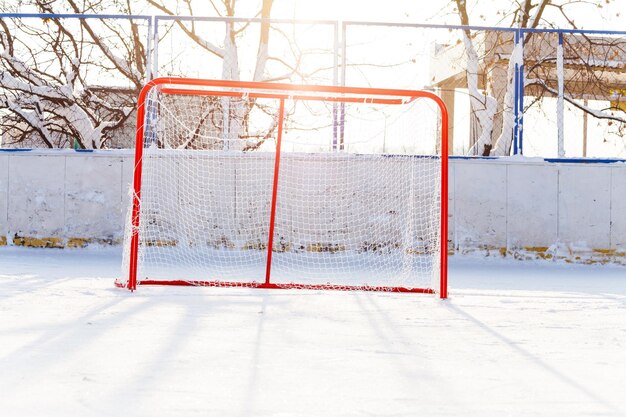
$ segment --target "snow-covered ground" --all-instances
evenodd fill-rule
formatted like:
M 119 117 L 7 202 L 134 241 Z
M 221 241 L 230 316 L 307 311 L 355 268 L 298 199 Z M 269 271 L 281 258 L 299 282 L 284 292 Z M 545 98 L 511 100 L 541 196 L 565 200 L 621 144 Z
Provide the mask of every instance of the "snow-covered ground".
M 118 248 L 95 248 L 79 250 L 43 250 L 0 247 L 0 416 L 415 416 L 626 416 L 626 268 L 614 266 L 587 266 L 486 258 L 452 256 L 450 268 L 450 299 L 443 301 L 428 295 L 204 288 L 143 287 L 133 294 L 113 287 L 113 280 L 118 274 L 122 257 Z

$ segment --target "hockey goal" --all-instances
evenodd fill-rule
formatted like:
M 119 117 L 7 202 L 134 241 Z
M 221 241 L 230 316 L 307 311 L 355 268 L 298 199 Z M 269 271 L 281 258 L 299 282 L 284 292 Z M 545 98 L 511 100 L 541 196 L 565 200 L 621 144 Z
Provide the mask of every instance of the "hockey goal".
M 358 290 L 434 293 L 447 297 L 447 112 L 441 99 L 428 91 L 417 91 L 172 78 L 159 78 L 148 83 L 139 95 L 134 180 L 125 236 L 123 277 L 116 285 L 133 290 L 140 284 Z

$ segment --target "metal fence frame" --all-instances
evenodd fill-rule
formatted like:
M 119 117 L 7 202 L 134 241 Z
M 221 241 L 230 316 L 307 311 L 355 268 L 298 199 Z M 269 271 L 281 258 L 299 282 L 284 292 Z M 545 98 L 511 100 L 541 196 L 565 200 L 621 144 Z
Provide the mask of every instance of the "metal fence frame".
M 264 22 L 281 24 L 323 24 L 332 26 L 334 33 L 333 51 L 334 55 L 333 86 L 346 86 L 347 31 L 350 26 L 391 27 L 456 30 L 490 31 L 514 33 L 515 46 L 521 45 L 523 55 L 523 38 L 530 33 L 553 33 L 558 35 L 559 46 L 563 44 L 563 34 L 601 35 L 617 35 L 626 36 L 626 30 L 545 29 L 531 28 L 509 28 L 485 26 L 412 23 L 322 20 L 290 19 L 277 19 L 201 16 L 151 15 L 93 14 L 60 13 L 56 14 L 44 13 L 0 13 L 0 19 L 9 18 L 108 19 L 131 20 L 144 20 L 147 24 L 148 32 L 146 42 L 146 80 L 150 80 L 158 76 L 158 24 L 162 21 L 187 21 L 260 23 Z M 523 154 L 523 132 L 524 68 L 523 58 L 521 64 L 515 64 L 514 81 L 514 124 L 512 154 Z M 564 124 L 562 118 L 557 118 L 558 144 L 558 158 L 564 158 Z M 557 105 L 562 113 L 564 104 L 563 78 L 558 72 L 558 88 Z M 563 63 L 563 49 L 559 48 L 557 56 L 557 66 Z

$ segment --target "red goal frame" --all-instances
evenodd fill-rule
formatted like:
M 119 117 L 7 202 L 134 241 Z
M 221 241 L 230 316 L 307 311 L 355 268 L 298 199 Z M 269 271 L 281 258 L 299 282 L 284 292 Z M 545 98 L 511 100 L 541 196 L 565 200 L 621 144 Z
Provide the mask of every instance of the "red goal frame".
M 429 91 L 308 85 L 298 85 L 277 83 L 161 77 L 152 80 L 143 87 L 138 98 L 137 122 L 131 222 L 132 230 L 131 234 L 128 279 L 127 284 L 116 280 L 116 285 L 134 291 L 138 285 L 213 286 L 221 286 L 278 289 L 326 289 L 426 293 L 435 293 L 434 288 L 414 288 L 387 286 L 359 286 L 320 284 L 274 283 L 271 280 L 271 270 L 277 193 L 281 154 L 281 143 L 284 120 L 284 103 L 286 99 L 315 100 L 343 103 L 355 103 L 404 104 L 419 98 L 426 98 L 435 102 L 441 111 L 441 213 L 440 222 L 441 232 L 439 292 L 440 298 L 447 298 L 448 170 L 448 113 L 445 105 L 440 97 Z M 265 282 L 242 282 L 167 280 L 137 279 L 138 258 L 142 168 L 146 106 L 146 99 L 150 91 L 157 87 L 161 93 L 181 95 L 204 95 L 238 97 L 274 98 L 279 100 L 279 115 L 274 166 L 273 185 L 268 236 Z M 228 88 L 246 91 L 233 91 Z

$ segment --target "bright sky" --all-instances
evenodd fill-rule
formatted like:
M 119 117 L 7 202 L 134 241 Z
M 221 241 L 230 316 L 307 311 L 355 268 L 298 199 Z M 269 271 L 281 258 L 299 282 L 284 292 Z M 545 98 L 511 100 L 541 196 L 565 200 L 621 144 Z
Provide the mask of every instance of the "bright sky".
M 275 17 L 307 19 L 350 20 L 433 23 L 460 24 L 459 18 L 450 6 L 451 0 L 412 1 L 402 0 L 296 0 L 275 0 L 274 13 Z M 602 8 L 582 2 L 576 2 L 566 7 L 566 11 L 580 28 L 591 29 L 604 29 L 623 30 L 623 19 L 626 15 L 626 0 L 612 0 L 607 4 L 603 1 Z M 489 1 L 469 0 L 470 23 L 475 25 L 510 26 L 511 18 L 507 17 L 503 22 L 502 16 L 496 15 L 495 11 L 510 9 L 513 2 L 509 0 L 495 0 Z M 545 17 L 563 26 L 567 25 L 555 8 L 548 7 L 545 13 Z M 243 0 L 242 5 L 251 4 L 256 0 Z
M 428 61 L 432 52 L 429 47 L 439 41 L 439 34 L 448 36 L 447 32 L 437 31 L 434 39 L 424 39 L 412 32 L 404 32 L 400 29 L 382 28 L 371 30 L 366 27 L 352 27 L 347 36 L 348 40 L 350 64 L 368 64 L 365 79 L 357 70 L 347 73 L 348 84 L 364 86 L 368 83 L 385 84 L 396 88 L 421 87 L 430 83 Z M 459 15 L 453 11 L 452 0 L 275 0 L 271 17 L 283 19 L 309 19 L 349 21 L 374 21 L 412 23 L 460 24 Z M 626 0 L 599 0 L 600 7 L 589 2 L 559 0 L 568 4 L 565 10 L 579 28 L 612 30 L 624 30 L 623 20 L 626 15 Z M 509 0 L 467 0 L 471 24 L 477 25 L 511 27 L 512 17 L 508 14 L 515 4 Z M 302 47 L 315 47 L 332 49 L 332 27 L 321 27 L 301 35 L 299 41 Z M 177 38 L 171 36 L 160 44 L 160 63 L 167 62 L 167 56 L 195 56 L 182 47 Z M 261 0 L 237 0 L 236 15 L 242 17 L 252 17 L 258 12 Z M 529 113 L 526 117 L 525 129 L 529 137 L 537 136 L 531 131 L 547 132 L 543 115 L 534 116 Z M 198 71 L 213 67 L 218 74 L 190 73 L 187 76 L 219 77 L 220 63 L 210 63 L 209 56 L 200 67 L 195 61 L 190 64 Z M 560 27 L 569 27 L 555 7 L 548 7 L 544 14 L 544 18 Z M 244 52 L 248 47 L 250 53 L 240 53 L 241 69 L 254 69 L 254 63 L 246 63 L 245 57 L 254 58 L 257 46 L 253 43 L 249 45 L 239 45 Z M 392 79 L 381 69 L 377 75 L 375 64 L 385 64 L 391 62 L 407 62 L 404 67 L 395 68 L 395 75 Z M 192 3 L 196 15 L 216 15 L 208 1 L 196 0 Z M 572 112 L 567 124 L 571 132 L 580 131 L 580 113 Z M 159 13 L 143 1 L 136 1 L 134 13 Z M 221 27 L 216 26 L 219 33 L 209 36 L 218 41 L 223 38 Z M 333 81 L 327 73 L 325 79 L 315 81 L 325 85 Z M 333 66 L 332 61 L 324 61 L 323 66 Z M 168 5 L 174 5 L 176 0 L 167 0 Z M 458 125 L 468 125 L 467 121 L 461 120 Z M 389 43 L 394 43 L 396 47 L 389 49 Z M 188 14 L 185 10 L 181 8 L 181 14 Z M 180 63 L 183 58 L 171 61 Z M 604 134 L 594 136 L 602 139 Z M 414 56 L 403 56 L 411 52 Z
M 274 0 L 272 14 L 274 18 L 315 19 L 324 20 L 405 22 L 422 23 L 460 24 L 458 15 L 453 11 L 452 0 Z M 570 3 L 564 10 L 572 17 L 579 28 L 593 29 L 624 30 L 622 20 L 626 15 L 626 0 L 592 0 L 588 2 L 561 0 L 556 0 L 560 3 Z M 503 26 L 511 26 L 511 17 L 504 18 L 496 12 L 513 9 L 514 4 L 522 0 L 467 0 L 471 24 L 476 25 Z M 236 0 L 236 14 L 241 17 L 249 17 L 258 12 L 262 0 Z M 208 1 L 197 0 L 192 2 L 196 15 L 216 15 Z M 568 26 L 555 7 L 547 7 L 544 17 L 560 26 Z M 144 1 L 135 1 L 135 11 L 142 13 L 155 13 L 153 9 L 149 9 Z M 167 5 L 175 4 L 174 0 L 164 0 Z M 599 1 L 603 7 L 599 8 L 593 3 Z
M 403 22 L 449 24 L 460 24 L 459 19 L 452 6 L 453 0 L 290 0 L 275 0 L 272 15 L 276 18 L 310 19 L 331 20 Z M 564 8 L 579 28 L 590 29 L 624 30 L 623 19 L 626 15 L 626 0 L 592 0 L 588 2 L 561 0 L 558 3 L 571 3 Z M 511 9 L 514 4 L 521 1 L 499 0 L 467 0 L 469 5 L 470 23 L 474 25 L 503 26 L 511 26 L 511 17 L 504 18 L 498 12 Z M 237 0 L 236 13 L 241 17 L 249 17 L 258 12 L 262 0 Z M 201 0 L 191 1 L 196 15 L 216 15 L 209 2 Z M 555 7 L 547 7 L 544 17 L 560 26 L 568 26 Z M 150 14 L 158 12 L 143 1 L 134 0 L 134 13 L 144 13 Z M 17 11 L 26 12 L 36 12 L 32 6 L 16 6 Z M 166 4 L 171 7 L 176 2 L 165 0 Z M 594 2 L 599 2 L 602 7 L 597 7 Z M 64 8 L 58 7 L 59 12 Z

